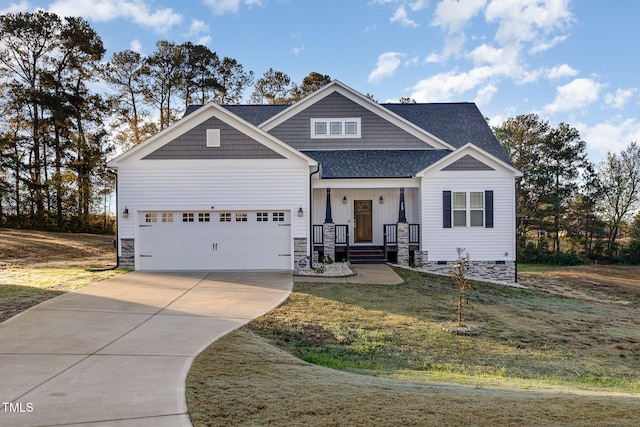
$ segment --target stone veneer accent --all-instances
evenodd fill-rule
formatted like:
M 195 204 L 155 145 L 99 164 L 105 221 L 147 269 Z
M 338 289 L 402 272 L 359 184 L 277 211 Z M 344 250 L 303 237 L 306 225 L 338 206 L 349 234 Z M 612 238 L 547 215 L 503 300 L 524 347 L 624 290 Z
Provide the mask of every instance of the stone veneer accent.
M 468 278 L 482 281 L 515 283 L 515 261 L 505 261 L 504 264 L 497 264 L 496 261 L 478 261 L 470 260 L 471 265 L 467 275 Z M 419 269 L 422 271 L 449 276 L 456 261 L 450 261 L 441 264 L 432 261 L 426 262 L 423 261 Z
M 397 261 L 398 265 L 403 266 L 409 266 L 409 224 L 405 222 L 398 222 L 397 225 L 397 246 L 398 244 Z
M 307 254 L 307 238 L 294 238 L 294 273 L 298 273 L 303 270 L 308 270 L 311 266 L 309 258 Z
M 324 223 L 323 226 L 324 257 L 330 257 L 335 260 L 335 223 Z
M 119 268 L 126 269 L 135 269 L 135 244 L 134 239 L 127 238 L 123 238 L 121 241 L 121 254 L 119 258 Z

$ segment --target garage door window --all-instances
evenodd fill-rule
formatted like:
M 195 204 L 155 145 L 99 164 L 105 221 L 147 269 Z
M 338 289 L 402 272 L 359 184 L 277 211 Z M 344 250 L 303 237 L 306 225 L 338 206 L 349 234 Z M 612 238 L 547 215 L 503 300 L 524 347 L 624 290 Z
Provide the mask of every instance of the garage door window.
M 198 221 L 201 222 L 210 222 L 210 214 L 208 213 L 198 213 Z
M 173 213 L 162 213 L 162 222 L 164 223 L 169 222 L 173 222 Z
M 257 222 L 268 222 L 269 220 L 269 213 L 267 212 L 258 212 L 257 215 Z
M 185 222 L 194 222 L 194 213 L 183 213 L 182 216 L 182 221 Z
M 231 213 L 229 212 L 223 212 L 219 214 L 219 221 L 222 222 L 231 222 Z
M 273 215 L 273 221 L 276 222 L 284 222 L 285 218 L 284 217 L 284 212 L 274 212 Z
M 247 213 L 236 213 L 235 216 L 236 222 L 247 222 Z
M 153 223 L 157 222 L 157 214 L 155 213 L 146 213 L 145 216 L 145 222 L 148 223 Z

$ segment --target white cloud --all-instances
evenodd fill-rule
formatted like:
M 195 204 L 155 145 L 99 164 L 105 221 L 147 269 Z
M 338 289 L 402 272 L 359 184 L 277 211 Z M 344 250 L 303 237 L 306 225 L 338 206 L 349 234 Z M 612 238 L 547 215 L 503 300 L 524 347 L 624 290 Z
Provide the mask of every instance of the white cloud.
M 129 49 L 133 51 L 138 53 L 142 53 L 142 45 L 138 39 L 135 39 L 131 41 Z
M 431 52 L 425 59 L 425 63 L 438 63 L 443 61 L 443 59 L 441 55 L 436 52 Z
M 407 13 L 404 5 L 400 5 L 396 10 L 392 17 L 391 16 L 390 21 L 394 23 L 397 22 L 404 26 L 418 27 L 419 25 L 414 21 L 408 18 L 408 14 Z
M 299 46 L 301 47 L 296 47 L 292 48 L 291 52 L 293 55 L 297 55 L 301 53 L 304 49 L 304 46 Z
M 581 137 L 587 144 L 591 160 L 595 162 L 606 158 L 606 152 L 619 152 L 627 146 L 631 141 L 640 141 L 640 123 L 636 118 L 623 120 L 617 117 L 610 120 L 592 126 L 582 123 L 578 123 L 573 126 L 580 132 Z
M 380 82 L 383 78 L 392 76 L 401 64 L 403 58 L 407 55 L 397 52 L 387 52 L 379 55 L 376 65 L 376 68 L 371 72 L 368 78 L 368 82 Z
M 476 16 L 485 5 L 487 0 L 443 0 L 437 5 L 433 25 L 442 27 L 451 33 L 459 31 L 463 28 L 467 21 Z
M 599 99 L 599 93 L 602 87 L 602 85 L 590 79 L 582 78 L 578 78 L 565 85 L 557 87 L 557 93 L 554 101 L 544 107 L 544 111 L 548 113 L 565 112 L 586 107 Z
M 564 35 L 560 36 L 556 36 L 548 42 L 543 38 L 538 40 L 534 40 L 534 46 L 530 49 L 530 53 L 533 54 L 551 49 L 551 48 L 560 43 L 568 39 L 568 35 Z
M 615 93 L 607 93 L 605 96 L 605 103 L 611 108 L 621 109 L 624 108 L 628 101 L 634 96 L 636 92 L 635 87 L 630 89 L 617 89 Z
M 241 5 L 244 4 L 249 7 L 257 6 L 260 7 L 262 6 L 262 0 L 204 0 L 204 3 L 211 8 L 212 12 L 217 15 L 221 15 L 227 13 L 237 13 L 239 10 Z
M 207 33 L 210 31 L 210 27 L 203 21 L 195 19 L 193 19 L 190 26 L 189 35 L 196 35 L 200 34 Z
M 455 100 L 460 100 L 459 96 L 468 91 L 480 86 L 491 77 L 495 74 L 491 67 L 485 67 L 473 68 L 470 72 L 457 73 L 451 72 L 437 74 L 426 79 L 421 80 L 413 87 L 413 91 L 410 97 L 415 99 L 418 102 L 449 102 Z
M 0 15 L 11 13 L 16 14 L 14 13 L 24 12 L 30 10 L 30 6 L 28 2 L 24 0 L 18 3 L 10 3 L 7 7 L 0 9 Z
M 554 80 L 566 77 L 572 77 L 577 75 L 579 72 L 567 64 L 562 64 L 562 65 L 554 67 L 549 70 L 547 74 L 547 79 Z
M 165 33 L 172 27 L 182 21 L 182 15 L 173 11 L 171 8 L 167 8 L 151 10 L 151 7 L 142 1 L 126 0 L 57 0 L 49 6 L 49 11 L 53 12 L 61 16 L 82 16 L 87 19 L 97 21 L 110 21 L 118 19 L 125 19 L 130 20 L 141 26 L 151 28 L 160 33 Z
M 485 18 L 490 22 L 498 22 L 499 27 L 495 36 L 497 41 L 503 44 L 518 42 L 533 42 L 540 47 L 545 42 L 542 36 L 554 30 L 564 30 L 573 19 L 568 7 L 569 0 L 491 0 L 485 11 Z M 556 44 L 561 39 L 556 39 Z M 538 51 L 543 49 L 538 46 Z
M 498 90 L 496 86 L 492 84 L 488 84 L 490 85 L 485 86 L 478 90 L 475 102 L 478 106 L 481 106 L 489 104 L 493 96 Z

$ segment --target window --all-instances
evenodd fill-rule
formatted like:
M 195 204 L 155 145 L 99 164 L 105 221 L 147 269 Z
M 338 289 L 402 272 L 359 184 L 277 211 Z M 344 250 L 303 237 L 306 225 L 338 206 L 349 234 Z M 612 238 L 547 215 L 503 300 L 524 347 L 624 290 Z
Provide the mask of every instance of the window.
M 212 148 L 221 146 L 220 141 L 220 129 L 207 129 L 206 132 L 206 146 Z
M 145 216 L 145 222 L 148 223 L 153 223 L 157 222 L 157 214 L 155 213 L 146 213 Z
M 258 212 L 257 215 L 257 222 L 268 222 L 269 220 L 269 213 L 267 212 Z
M 317 119 L 311 119 L 311 138 L 361 138 L 361 118 L 319 118 Z
M 198 213 L 198 221 L 201 222 L 210 222 L 210 214 L 208 213 Z
M 482 227 L 484 224 L 484 194 L 481 192 L 470 192 L 470 226 L 475 227 Z
M 231 222 L 231 213 L 229 212 L 221 212 L 219 215 L 219 221 L 222 222 Z
M 275 222 L 284 222 L 285 219 L 284 212 L 273 212 L 273 216 L 272 214 L 273 220 Z
M 182 222 L 194 222 L 194 213 L 183 213 L 182 216 Z
M 493 191 L 489 190 L 483 192 L 457 192 L 443 191 L 443 228 L 460 227 L 478 227 L 493 228 Z
M 453 227 L 463 227 L 467 225 L 466 216 L 466 193 L 462 192 L 454 192 L 453 195 Z
M 239 212 L 235 213 L 235 218 L 236 222 L 247 222 L 247 213 L 237 213 Z
M 162 213 L 162 222 L 165 223 L 169 222 L 173 222 L 173 213 Z

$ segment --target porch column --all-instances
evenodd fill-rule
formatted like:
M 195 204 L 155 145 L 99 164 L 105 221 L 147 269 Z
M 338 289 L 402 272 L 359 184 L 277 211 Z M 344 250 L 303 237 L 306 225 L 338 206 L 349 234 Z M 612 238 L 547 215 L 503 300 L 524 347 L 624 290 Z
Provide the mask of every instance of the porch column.
M 400 188 L 400 194 L 399 211 L 398 222 L 401 223 L 407 223 L 406 216 L 405 201 L 404 188 Z
M 404 188 L 400 188 L 400 194 L 399 211 L 397 229 L 397 246 L 398 244 L 397 261 L 400 266 L 409 266 L 409 224 L 407 223 L 406 214 Z
M 323 226 L 324 257 L 330 257 L 335 260 L 335 224 L 333 223 L 331 205 L 331 189 L 327 187 L 326 192 L 326 205 L 325 220 Z
M 324 223 L 333 223 L 332 215 L 331 200 L 331 189 L 327 187 L 326 192 L 326 205 L 325 218 Z

